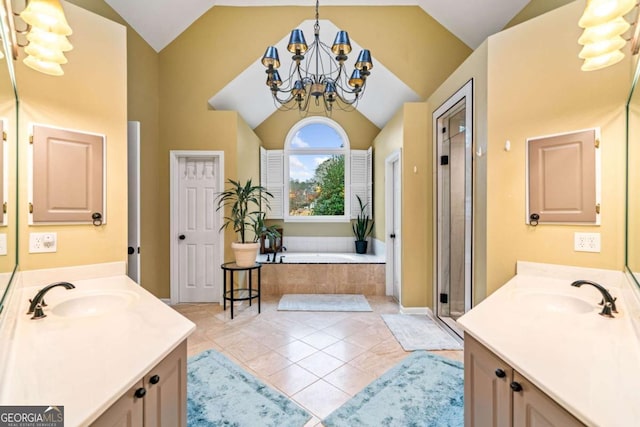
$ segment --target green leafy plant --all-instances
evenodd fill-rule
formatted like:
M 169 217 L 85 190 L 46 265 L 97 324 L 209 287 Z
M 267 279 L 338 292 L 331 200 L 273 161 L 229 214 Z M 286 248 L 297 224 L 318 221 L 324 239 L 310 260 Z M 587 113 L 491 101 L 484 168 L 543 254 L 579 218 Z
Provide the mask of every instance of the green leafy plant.
M 281 236 L 277 230 L 278 226 L 274 225 L 268 226 L 265 224 L 266 214 L 265 212 L 259 212 L 253 219 L 252 227 L 254 234 L 256 237 L 256 241 L 263 236 L 270 241 L 275 248 L 276 239 Z
M 261 235 L 255 231 L 263 229 L 264 223 L 265 210 L 270 209 L 269 203 L 273 196 L 264 187 L 252 184 L 252 180 L 248 179 L 244 184 L 228 178 L 227 182 L 228 188 L 219 194 L 216 199 L 218 204 L 217 211 L 229 206 L 230 210 L 229 215 L 224 217 L 224 222 L 220 229 L 221 230 L 231 226 L 235 232 L 239 234 L 239 243 L 247 243 L 248 237 L 247 231 L 252 230 L 254 234 L 252 242 L 257 242 Z
M 357 194 L 357 198 L 360 208 L 360 212 L 355 220 L 352 224 L 352 229 L 357 241 L 365 241 L 368 236 L 372 233 L 374 225 L 374 221 L 367 215 L 365 211 L 367 204 L 363 204 L 361 199 Z

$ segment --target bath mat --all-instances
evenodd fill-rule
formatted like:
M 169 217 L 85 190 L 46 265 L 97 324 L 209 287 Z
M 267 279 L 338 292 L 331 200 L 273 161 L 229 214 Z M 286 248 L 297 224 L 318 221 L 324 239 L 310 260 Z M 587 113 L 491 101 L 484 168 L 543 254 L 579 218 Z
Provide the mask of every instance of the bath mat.
M 278 306 L 278 311 L 353 311 L 357 312 L 372 311 L 372 310 L 366 299 L 363 295 L 345 294 L 286 294 L 281 297 Z
M 426 350 L 461 350 L 463 346 L 426 315 L 385 314 L 383 313 L 382 318 L 405 351 Z
M 403 426 L 434 426 L 462 427 L 464 423 L 463 396 L 463 363 L 424 352 L 414 352 L 384 374 L 327 417 L 322 423 L 326 427 Z
M 310 415 L 285 396 L 270 388 L 221 354 L 212 349 L 189 358 L 187 365 L 187 427 L 233 426 L 238 427 L 272 426 L 277 427 L 283 426 L 298 427 L 303 426 L 311 417 Z

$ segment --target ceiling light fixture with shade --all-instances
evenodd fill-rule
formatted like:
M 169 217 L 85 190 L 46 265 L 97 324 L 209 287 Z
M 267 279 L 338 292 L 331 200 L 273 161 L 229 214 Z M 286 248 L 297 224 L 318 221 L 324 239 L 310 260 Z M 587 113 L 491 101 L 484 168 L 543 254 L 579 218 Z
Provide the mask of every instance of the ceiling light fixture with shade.
M 637 4 L 637 0 L 587 0 L 587 5 L 583 14 L 578 23 L 584 30 L 578 41 L 583 47 L 578 56 L 585 61 L 580 69 L 584 71 L 592 71 L 601 69 L 620 62 L 624 57 L 623 49 L 627 41 L 622 36 L 631 26 L 624 18 Z M 634 54 L 637 53 L 634 42 Z
M 67 21 L 59 0 L 26 0 L 25 8 L 20 14 L 13 13 L 12 0 L 3 0 L 2 18 L 6 22 L 8 30 L 3 36 L 9 38 L 9 44 L 11 48 L 11 55 L 14 60 L 18 60 L 18 48 L 23 48 L 27 57 L 22 61 L 30 68 L 49 75 L 58 76 L 63 75 L 62 65 L 68 62 L 64 54 L 73 48 L 67 37 L 72 34 L 72 30 Z M 24 30 L 16 30 L 15 20 L 19 17 L 23 22 Z M 24 42 L 17 41 L 19 36 Z
M 335 107 L 347 111 L 353 110 L 365 91 L 367 79 L 373 66 L 371 54 L 367 49 L 361 50 L 355 63 L 354 70 L 348 76 L 345 63 L 352 48 L 347 31 L 338 31 L 331 48 L 320 40 L 319 9 L 319 1 L 316 1 L 315 12 L 314 41 L 307 46 L 303 31 L 299 29 L 292 30 L 287 48 L 289 52 L 293 54 L 288 76 L 283 80 L 278 70 L 281 64 L 276 46 L 268 46 L 261 62 L 266 68 L 266 83 L 270 90 L 275 104 L 279 110 L 297 109 L 304 115 L 308 114 L 311 103 L 329 116 Z M 309 101 L 314 97 L 314 103 Z

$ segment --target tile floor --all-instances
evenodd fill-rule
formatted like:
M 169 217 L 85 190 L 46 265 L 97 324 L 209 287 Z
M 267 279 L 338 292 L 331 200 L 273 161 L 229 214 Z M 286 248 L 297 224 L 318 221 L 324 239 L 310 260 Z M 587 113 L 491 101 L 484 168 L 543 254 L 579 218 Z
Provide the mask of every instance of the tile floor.
M 254 302 L 252 308 L 246 303 L 234 307 L 234 320 L 230 319 L 229 308 L 225 313 L 219 304 L 181 304 L 173 307 L 197 325 L 196 331 L 188 338 L 188 352 L 190 356 L 211 348 L 221 352 L 252 374 L 294 400 L 314 416 L 305 426 L 321 426 L 320 421 L 351 398 L 371 382 L 408 355 L 397 342 L 379 314 L 398 312 L 398 305 L 389 297 L 367 297 L 373 311 L 364 313 L 318 312 L 277 312 L 278 296 L 263 296 L 260 315 Z M 463 361 L 462 351 L 438 351 L 440 355 Z

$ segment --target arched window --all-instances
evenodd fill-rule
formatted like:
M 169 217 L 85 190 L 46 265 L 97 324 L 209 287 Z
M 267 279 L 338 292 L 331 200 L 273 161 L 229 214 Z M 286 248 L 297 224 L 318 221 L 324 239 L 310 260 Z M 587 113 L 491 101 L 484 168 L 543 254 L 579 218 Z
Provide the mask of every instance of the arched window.
M 350 146 L 347 134 L 339 124 L 327 117 L 308 117 L 293 125 L 286 138 L 284 148 L 284 195 L 284 217 L 285 221 L 345 222 L 350 220 L 349 191 Z

